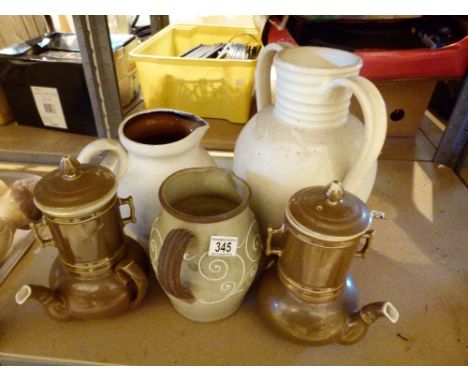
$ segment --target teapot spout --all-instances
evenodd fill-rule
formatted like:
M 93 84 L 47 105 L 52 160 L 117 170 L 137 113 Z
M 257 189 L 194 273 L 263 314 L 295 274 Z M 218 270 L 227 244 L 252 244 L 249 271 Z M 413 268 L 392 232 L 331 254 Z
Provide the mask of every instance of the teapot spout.
M 47 287 L 36 285 L 23 285 L 18 291 L 15 296 L 16 304 L 22 305 L 31 298 L 36 300 L 41 303 L 49 316 L 58 321 L 69 321 L 71 318 L 65 299 L 57 292 Z
M 351 315 L 348 324 L 339 340 L 340 344 L 352 344 L 362 339 L 366 333 L 370 325 L 374 323 L 378 318 L 386 317 L 390 322 L 395 323 L 399 320 L 399 311 L 389 302 L 375 302 L 361 307 L 361 310 Z

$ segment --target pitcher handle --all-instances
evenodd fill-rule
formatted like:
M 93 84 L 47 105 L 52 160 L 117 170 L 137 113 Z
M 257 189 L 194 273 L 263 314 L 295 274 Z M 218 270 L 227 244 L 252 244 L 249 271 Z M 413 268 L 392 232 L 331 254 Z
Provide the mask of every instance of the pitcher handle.
M 271 67 L 273 63 L 273 60 L 277 53 L 288 47 L 292 47 L 295 45 L 285 42 L 280 43 L 273 43 L 269 44 L 262 49 L 261 50 L 258 57 L 255 73 L 255 86 L 257 110 L 258 112 L 272 103 L 271 86 Z
M 194 236 L 191 232 L 185 229 L 174 229 L 169 232 L 164 241 L 157 261 L 158 279 L 163 289 L 170 295 L 188 302 L 194 302 L 194 295 L 181 284 L 181 267 L 186 249 L 190 241 Z
M 92 159 L 94 157 L 100 153 L 105 151 L 109 151 L 115 154 L 117 158 L 117 161 L 115 161 L 109 165 L 105 165 L 115 174 L 117 181 L 120 181 L 127 171 L 128 167 L 128 154 L 120 144 L 117 140 L 106 138 L 96 140 L 90 143 L 82 149 L 77 158 L 81 163 L 89 163 Z
M 323 84 L 321 90 L 325 91 L 329 91 L 337 87 L 342 87 L 349 88 L 356 97 L 361 107 L 364 118 L 365 134 L 364 143 L 357 158 L 343 180 L 343 185 L 346 190 L 352 193 L 357 194 L 362 185 L 363 179 L 365 179 L 373 165 L 376 161 L 384 144 L 387 130 L 387 120 L 385 103 L 379 91 L 373 83 L 365 78 L 360 76 L 353 76 L 355 77 L 341 78 L 331 80 Z

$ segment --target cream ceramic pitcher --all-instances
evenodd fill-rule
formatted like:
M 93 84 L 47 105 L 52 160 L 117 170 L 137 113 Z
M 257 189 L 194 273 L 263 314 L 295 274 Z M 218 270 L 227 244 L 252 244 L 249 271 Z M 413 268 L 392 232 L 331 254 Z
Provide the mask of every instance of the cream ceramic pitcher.
M 216 166 L 214 161 L 205 149 L 201 146 L 201 141 L 209 126 L 207 122 L 201 118 L 190 113 L 169 109 L 153 109 L 139 112 L 130 116 L 121 123 L 118 131 L 120 143 L 112 139 L 99 139 L 86 146 L 78 156 L 78 160 L 83 163 L 91 161 L 96 155 L 105 151 L 109 151 L 115 154 L 118 160 L 110 166 L 119 181 L 119 194 L 126 196 L 133 195 L 136 214 L 136 224 L 129 224 L 129 228 L 144 244 L 148 245 L 149 235 L 153 221 L 160 212 L 160 205 L 157 197 L 159 186 L 167 176 L 179 170 L 190 167 L 197 167 Z
M 296 47 L 274 43 L 265 47 L 259 57 L 255 76 L 258 113 L 247 123 L 236 142 L 233 168 L 236 175 L 248 182 L 252 189 L 252 208 L 258 219 L 264 236 L 268 224 L 279 225 L 283 218 L 283 213 L 288 200 L 296 190 L 309 186 L 327 184 L 335 179 L 342 181 L 345 189 L 367 202 L 375 181 L 378 156 L 385 140 L 387 123 L 385 103 L 376 87 L 368 80 L 358 75 L 363 63 L 357 55 L 341 50 L 318 47 Z M 349 113 L 350 100 L 353 94 L 357 97 L 364 115 L 364 125 L 355 117 Z M 276 97 L 273 105 L 272 101 L 270 75 L 274 58 L 276 73 Z

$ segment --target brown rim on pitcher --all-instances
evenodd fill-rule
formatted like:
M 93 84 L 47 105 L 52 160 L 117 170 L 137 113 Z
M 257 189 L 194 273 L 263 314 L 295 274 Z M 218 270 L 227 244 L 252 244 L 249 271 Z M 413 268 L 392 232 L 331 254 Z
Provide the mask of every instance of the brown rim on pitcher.
M 152 109 L 141 111 L 132 115 L 123 121 L 122 125 L 121 134 L 127 139 L 135 143 L 143 145 L 163 145 L 177 142 L 185 138 L 196 129 L 207 124 L 205 120 L 193 114 L 173 109 Z
M 129 116 L 120 123 L 118 133 L 120 143 L 127 151 L 140 156 L 154 157 L 165 157 L 185 152 L 200 145 L 201 138 L 209 128 L 209 123 L 197 115 L 174 109 L 148 109 L 136 113 Z M 162 135 L 170 139 L 159 140 Z M 165 136 L 167 134 L 173 138 Z
M 177 171 L 166 178 L 160 186 L 158 194 L 159 200 L 163 209 L 173 216 L 181 220 L 192 223 L 214 223 L 224 221 L 238 215 L 249 207 L 251 196 L 251 189 L 249 185 L 230 171 L 215 167 L 201 167 L 197 168 L 189 168 Z M 194 215 L 183 212 L 173 207 L 164 194 L 164 191 L 168 184 L 176 178 L 187 173 L 199 173 L 199 176 L 211 172 L 224 174 L 224 178 L 230 177 L 236 185 L 242 189 L 242 194 L 240 194 L 242 201 L 234 208 L 224 213 L 206 216 Z

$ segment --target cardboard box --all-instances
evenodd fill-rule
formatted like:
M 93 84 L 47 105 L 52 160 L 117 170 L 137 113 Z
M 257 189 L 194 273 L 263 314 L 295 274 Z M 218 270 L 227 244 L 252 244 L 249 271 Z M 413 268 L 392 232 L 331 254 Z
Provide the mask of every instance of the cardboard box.
M 29 40 L 45 33 L 49 31 L 45 16 L 6 16 L 2 15 L 0 18 L 0 49 L 18 42 Z M 0 87 L 0 126 L 13 121 L 13 114 L 10 108 L 1 85 Z
M 45 16 L 40 16 L 15 15 L 11 16 L 0 16 L 0 48 L 6 47 L 21 41 L 27 41 L 42 35 L 45 33 L 50 31 L 46 20 Z
M 403 79 L 401 80 L 373 81 L 381 93 L 386 105 L 387 111 L 387 135 L 395 137 L 415 137 L 420 126 L 438 79 Z M 359 104 L 353 96 L 350 112 L 362 120 L 363 120 L 362 113 Z
M 135 63 L 130 59 L 129 54 L 130 51 L 138 46 L 140 40 L 136 38 L 114 51 L 114 59 L 116 74 L 117 77 L 122 106 L 124 107 L 128 105 L 139 95 L 140 87 Z

